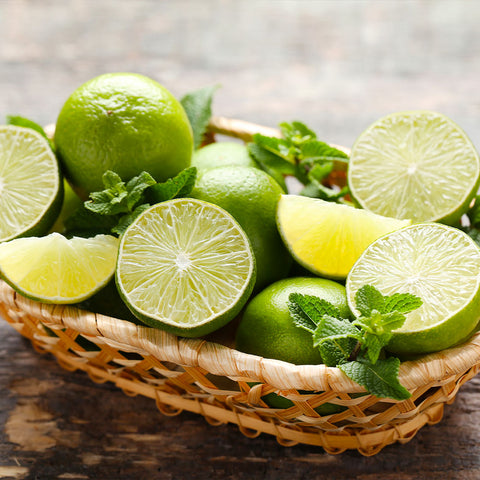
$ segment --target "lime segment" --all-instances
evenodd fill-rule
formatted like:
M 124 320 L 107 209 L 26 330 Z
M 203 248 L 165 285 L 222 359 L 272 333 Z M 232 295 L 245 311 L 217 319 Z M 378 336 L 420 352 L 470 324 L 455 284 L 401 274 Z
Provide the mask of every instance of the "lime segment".
M 144 212 L 128 227 L 121 240 L 116 277 L 119 293 L 135 315 L 147 324 L 184 336 L 200 336 L 219 328 L 235 317 L 250 295 L 255 279 L 255 264 L 248 238 L 234 219 L 224 210 L 207 202 L 191 199 L 177 199 L 155 205 Z
M 29 298 L 46 303 L 76 303 L 86 299 L 101 289 L 113 276 L 117 257 L 118 241 L 115 237 L 107 235 L 101 235 L 91 238 L 82 238 L 74 237 L 69 240 L 57 233 L 53 233 L 47 236 L 39 238 L 35 237 L 21 238 L 0 244 L 0 273 L 3 279 L 13 287 L 19 293 Z
M 388 218 L 348 206 L 302 196 L 290 195 L 283 195 L 279 202 L 277 210 L 277 224 L 284 242 L 296 260 L 307 269 L 318 275 L 340 279 L 346 277 L 350 269 L 367 246 L 382 235 L 410 224 L 410 221 Z
M 46 139 L 33 130 L 14 126 L 0 126 L 0 241 L 6 241 L 20 236 L 46 233 L 55 220 L 60 210 L 62 201 L 63 191 L 58 163 Z
M 466 210 L 478 187 L 480 171 L 480 163 L 478 155 L 473 145 L 462 130 L 448 118 L 438 113 L 426 111 L 413 111 L 392 114 L 382 118 L 369 127 L 357 140 L 351 151 L 348 174 L 348 182 L 353 196 L 362 207 L 378 214 L 403 219 L 410 219 L 416 223 L 435 221 L 454 224 Z
M 424 303 L 421 307 L 407 314 L 407 319 L 402 328 L 396 330 L 388 347 L 390 351 L 401 354 L 417 354 L 435 351 L 450 347 L 464 339 L 474 330 L 480 317 L 480 249 L 467 235 L 457 229 L 443 225 L 431 223 L 414 225 L 384 236 L 368 247 L 351 270 L 346 283 L 348 301 L 350 306 L 354 311 L 354 297 L 359 288 L 365 284 L 374 285 L 384 296 L 396 293 L 411 293 L 420 297 Z

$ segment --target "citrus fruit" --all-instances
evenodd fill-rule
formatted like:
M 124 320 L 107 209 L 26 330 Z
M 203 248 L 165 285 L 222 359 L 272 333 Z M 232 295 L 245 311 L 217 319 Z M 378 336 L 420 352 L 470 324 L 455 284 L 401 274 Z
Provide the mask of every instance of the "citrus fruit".
M 345 278 L 356 260 L 369 244 L 384 234 L 403 227 L 412 223 L 407 220 L 401 220 L 380 216 L 364 210 L 345 205 L 297 195 L 283 195 L 278 203 L 277 216 L 278 228 L 284 242 L 297 262 L 315 274 L 337 279 Z
M 58 163 L 46 139 L 41 135 L 32 129 L 14 126 L 0 126 L 0 241 L 6 241 L 19 236 L 36 235 L 42 235 L 46 233 L 55 221 L 61 209 L 63 197 L 63 186 Z
M 465 339 L 471 334 L 476 327 L 480 316 L 480 250 L 470 237 L 458 229 L 444 225 L 431 223 L 414 225 L 386 235 L 370 245 L 361 256 L 353 267 L 347 279 L 346 287 L 349 304 L 354 311 L 354 297 L 359 288 L 366 284 L 373 285 L 384 295 L 396 293 L 411 293 L 420 297 L 424 303 L 421 307 L 407 314 L 405 323 L 401 328 L 394 331 L 394 335 L 388 346 L 388 350 L 398 354 L 422 354 L 447 348 Z
M 404 219 L 410 219 L 416 223 L 435 221 L 454 224 L 467 209 L 479 186 L 480 170 L 480 163 L 478 155 L 473 145 L 461 128 L 444 115 L 428 111 L 399 112 L 381 118 L 360 135 L 352 148 L 348 172 L 348 181 L 353 197 L 364 208 L 381 215 Z
M 102 175 L 107 170 L 114 170 L 125 181 L 146 170 L 158 181 L 164 181 L 190 165 L 193 146 L 192 130 L 183 107 L 166 88 L 149 78 L 141 75 L 129 73 L 112 73 L 99 76 L 78 87 L 67 100 L 58 116 L 54 138 L 58 154 L 70 182 L 82 195 L 94 191 L 103 190 Z
M 117 257 L 118 239 L 108 235 L 100 235 L 90 238 L 77 238 L 67 239 L 59 233 L 55 232 L 43 237 L 36 237 L 20 238 L 0 244 L 0 276 L 19 293 L 29 298 L 46 303 L 57 303 L 62 304 L 79 302 L 89 297 L 104 287 L 113 276 Z
M 157 204 L 144 211 L 127 229 L 121 238 L 116 275 L 117 286 L 121 296 L 134 315 L 148 325 L 162 329 L 181 336 L 195 337 L 207 334 L 226 324 L 236 316 L 247 300 L 252 290 L 255 279 L 255 262 L 248 238 L 245 233 L 231 215 L 217 206 L 199 200 L 182 198 Z
M 235 345 L 237 349 L 243 352 L 284 361 L 295 364 L 317 364 L 322 363 L 321 356 L 317 348 L 313 346 L 312 334 L 294 324 L 289 312 L 288 301 L 290 293 L 297 293 L 317 296 L 330 302 L 338 308 L 340 312 L 345 318 L 349 318 L 351 314 L 347 304 L 345 289 L 342 285 L 327 279 L 304 277 L 295 277 L 280 280 L 270 285 L 254 297 L 248 304 L 243 314 L 236 333 Z
M 251 158 L 248 152 L 247 147 L 243 144 L 232 142 L 214 142 L 195 151 L 192 157 L 192 166 L 195 166 L 199 169 L 214 168 L 233 165 L 252 167 L 256 168 L 257 166 L 256 162 Z
M 66 229 L 65 224 L 65 220 L 69 218 L 72 213 L 83 205 L 83 202 L 80 198 L 74 191 L 66 180 L 64 179 L 63 183 L 64 193 L 64 198 L 61 210 L 54 224 L 51 228 L 51 231 L 54 232 L 64 233 Z
M 218 205 L 228 211 L 238 222 L 248 235 L 255 255 L 257 268 L 257 278 L 254 290 L 258 291 L 267 285 L 286 276 L 289 270 L 292 260 L 278 233 L 275 221 L 275 214 L 278 201 L 283 191 L 273 178 L 263 171 L 254 168 L 237 166 L 226 166 L 200 172 L 195 186 L 190 196 Z

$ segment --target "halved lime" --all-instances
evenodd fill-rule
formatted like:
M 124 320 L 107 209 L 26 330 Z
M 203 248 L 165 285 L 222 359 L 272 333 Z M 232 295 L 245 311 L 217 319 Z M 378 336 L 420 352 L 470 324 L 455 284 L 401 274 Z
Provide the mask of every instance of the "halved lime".
M 384 295 L 396 293 L 411 293 L 420 297 L 423 302 L 422 306 L 408 314 L 405 324 L 395 332 L 388 346 L 390 351 L 400 354 L 418 354 L 436 351 L 447 348 L 467 338 L 476 327 L 480 316 L 480 250 L 470 237 L 461 231 L 452 227 L 434 223 L 414 225 L 386 235 L 368 247 L 353 267 L 348 276 L 346 285 L 348 302 L 351 309 L 355 311 L 355 295 L 359 288 L 366 284 L 373 285 Z
M 416 223 L 434 221 L 452 224 L 458 220 L 468 207 L 478 188 L 480 175 L 480 161 L 474 146 L 460 127 L 443 115 L 428 111 L 412 111 L 391 114 L 378 120 L 359 136 L 352 149 L 349 163 L 348 180 L 352 195 L 362 207 L 378 214 L 401 219 L 410 219 Z
M 46 303 L 54 303 L 65 304 L 76 303 L 86 299 L 104 287 L 113 276 L 116 262 L 118 247 L 118 239 L 109 235 L 100 235 L 90 238 L 83 238 L 75 237 L 68 239 L 58 233 L 52 233 L 44 237 L 37 237 L 19 238 L 0 244 L 0 276 L 19 293 L 29 298 Z
M 0 126 L 0 241 L 6 241 L 20 236 L 45 234 L 53 224 L 59 213 L 63 198 L 63 185 L 57 160 L 46 139 L 34 130 L 26 128 L 8 125 L 10 126 Z
M 295 259 L 308 270 L 318 275 L 339 279 L 345 278 L 355 262 L 367 246 L 382 235 L 411 224 L 410 220 L 401 220 L 380 216 L 364 210 L 345 205 L 297 195 L 283 195 L 278 203 L 277 212 L 277 223 L 279 231 L 285 244 Z
M 116 275 L 117 286 L 121 296 L 134 315 L 148 325 L 162 329 L 178 335 L 192 337 L 204 335 L 223 326 L 235 317 L 248 299 L 255 281 L 255 261 L 247 236 L 231 215 L 221 208 L 200 200 L 181 198 L 157 204 L 144 211 L 128 228 L 121 238 Z

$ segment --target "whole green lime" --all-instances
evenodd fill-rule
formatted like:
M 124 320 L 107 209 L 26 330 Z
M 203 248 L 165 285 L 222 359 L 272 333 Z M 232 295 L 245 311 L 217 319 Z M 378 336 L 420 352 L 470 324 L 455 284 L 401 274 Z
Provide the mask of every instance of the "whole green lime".
M 87 82 L 75 90 L 65 103 L 57 119 L 55 141 L 58 155 L 63 165 L 67 178 L 82 196 L 103 189 L 102 175 L 107 170 L 112 170 L 121 176 L 123 180 L 128 180 L 142 171 L 147 171 L 158 181 L 164 181 L 190 165 L 193 146 L 193 139 L 191 127 L 183 107 L 167 89 L 150 78 L 138 74 L 126 73 L 113 73 L 101 75 Z
M 192 157 L 192 166 L 196 166 L 199 170 L 201 169 L 214 168 L 233 165 L 253 167 L 256 168 L 257 166 L 256 162 L 251 158 L 248 152 L 247 147 L 243 144 L 232 142 L 216 142 L 201 148 L 195 151 Z
M 300 277 L 294 277 L 281 280 L 269 286 L 253 298 L 247 306 L 245 310 L 236 333 L 236 348 L 243 352 L 268 358 L 280 360 L 295 364 L 318 364 L 323 362 L 318 349 L 314 347 L 311 333 L 295 325 L 290 315 L 288 307 L 288 298 L 291 293 L 297 293 L 317 296 L 328 301 L 337 307 L 344 318 L 349 318 L 351 314 L 347 302 L 345 288 L 340 284 L 330 280 L 320 278 Z
M 218 205 L 230 213 L 238 222 L 249 238 L 254 252 L 257 268 L 257 278 L 254 291 L 259 291 L 267 285 L 287 276 L 291 265 L 292 259 L 282 241 L 277 229 L 275 219 L 277 203 L 283 191 L 276 181 L 266 173 L 256 168 L 237 166 L 227 166 L 201 171 L 190 196 Z

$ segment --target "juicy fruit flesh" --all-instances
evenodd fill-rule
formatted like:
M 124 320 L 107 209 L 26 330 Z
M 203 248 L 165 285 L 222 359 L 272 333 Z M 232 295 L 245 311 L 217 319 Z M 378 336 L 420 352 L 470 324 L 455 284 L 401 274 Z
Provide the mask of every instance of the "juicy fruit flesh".
M 142 314 L 172 325 L 189 326 L 205 323 L 227 311 L 241 299 L 252 277 L 254 266 L 249 244 L 245 234 L 227 213 L 215 206 L 195 200 L 183 199 L 156 205 L 145 212 L 129 227 L 122 240 L 117 272 L 123 294 L 131 305 Z
M 311 198 L 291 195 L 282 195 L 278 206 L 277 217 L 280 231 L 285 242 L 294 256 L 300 263 L 313 272 L 336 278 L 344 278 L 358 258 L 368 245 L 381 236 L 392 231 L 411 224 L 410 222 L 380 216 L 364 210 Z
M 407 112 L 382 118 L 360 136 L 352 150 L 348 174 L 350 187 L 353 195 L 362 207 L 383 215 L 396 218 L 411 219 L 415 222 L 425 222 L 443 219 L 466 203 L 478 180 L 480 171 L 478 156 L 473 146 L 461 129 L 445 117 L 433 112 Z
M 60 179 L 57 162 L 46 140 L 37 133 L 28 129 L 10 126 L 0 127 L 0 240 L 5 241 L 15 237 L 32 228 L 51 206 L 58 192 Z
M 57 233 L 53 233 L 45 237 L 36 237 L 22 238 L 0 244 L 0 270 L 4 278 L 13 286 L 19 289 L 24 295 L 56 303 L 74 303 L 85 298 L 99 289 L 113 276 L 116 261 L 118 240 L 114 236 L 100 235 L 91 239 L 74 237 L 69 240 Z
M 478 292 L 480 283 L 480 250 L 467 236 L 458 230 L 436 224 L 424 224 L 410 227 L 386 236 L 370 246 L 352 270 L 347 281 L 347 293 L 351 307 L 357 289 L 364 284 L 374 285 L 385 295 L 408 292 L 419 296 L 424 303 L 421 307 L 409 313 L 403 327 L 395 332 L 407 332 L 425 329 L 441 323 L 467 306 Z

